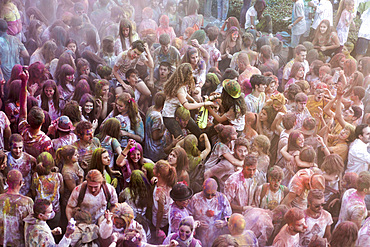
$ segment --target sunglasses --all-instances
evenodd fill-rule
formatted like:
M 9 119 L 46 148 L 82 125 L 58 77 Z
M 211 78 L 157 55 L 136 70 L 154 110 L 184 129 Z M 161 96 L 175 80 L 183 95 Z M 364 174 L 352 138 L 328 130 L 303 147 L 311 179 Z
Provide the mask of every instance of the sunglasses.
M 205 197 L 209 198 L 210 197 L 215 197 L 216 195 L 216 193 L 214 193 L 210 194 L 205 192 L 204 191 Z
M 324 207 L 325 203 L 323 203 L 321 204 L 313 205 L 315 208 Z

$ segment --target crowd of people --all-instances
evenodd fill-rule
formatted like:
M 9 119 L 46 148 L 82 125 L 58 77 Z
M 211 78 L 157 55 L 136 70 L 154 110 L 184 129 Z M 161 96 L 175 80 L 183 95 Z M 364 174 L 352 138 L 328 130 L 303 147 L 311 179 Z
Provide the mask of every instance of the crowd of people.
M 264 10 L 279 11 L 279 6 L 266 0 L 244 0 L 239 17 L 229 15 L 231 0 L 203 0 L 201 7 L 197 0 L 0 0 L 0 246 L 79 246 L 83 247 L 148 246 L 214 247 L 219 246 L 333 247 L 370 246 L 370 152 L 370 0 L 293 0 L 292 15 L 284 32 L 276 32 L 272 17 Z M 349 32 L 356 32 L 356 38 L 349 37 Z

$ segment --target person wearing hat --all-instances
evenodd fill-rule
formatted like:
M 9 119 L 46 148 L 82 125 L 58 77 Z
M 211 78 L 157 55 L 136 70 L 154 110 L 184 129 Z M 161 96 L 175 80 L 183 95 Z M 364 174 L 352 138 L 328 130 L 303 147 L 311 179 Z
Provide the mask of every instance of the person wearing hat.
M 321 171 L 316 168 L 310 169 L 302 169 L 297 172 L 293 177 L 290 182 L 288 186 L 290 192 L 288 194 L 284 199 L 281 204 L 287 205 L 289 207 L 295 207 L 304 210 L 307 208 L 307 197 L 310 190 L 314 189 L 325 190 L 325 178 L 321 175 Z
M 29 54 L 25 47 L 19 40 L 17 37 L 7 34 L 8 26 L 7 21 L 0 19 L 0 48 L 1 46 L 0 61 L 1 61 L 0 68 L 2 71 L 4 76 L 4 80 L 6 81 L 10 80 L 12 68 L 17 64 L 20 64 L 20 57 L 24 57 L 23 58 L 28 60 Z
M 247 106 L 247 109 L 249 112 L 258 113 L 261 111 L 265 103 L 266 99 L 265 90 L 267 86 L 267 82 L 266 77 L 262 75 L 254 74 L 250 79 L 250 83 L 252 87 L 252 93 L 245 96 L 245 102 Z
M 5 193 L 0 195 L 0 210 L 1 214 L 0 223 L 0 244 L 4 246 L 24 246 L 24 224 L 23 220 L 29 214 L 33 213 L 33 201 L 30 197 L 24 196 L 20 194 L 20 190 L 23 185 L 23 178 L 21 172 L 15 169 L 9 172 L 7 176 L 8 191 Z
M 206 75 L 206 79 L 204 84 L 201 90 L 201 95 L 204 96 L 210 96 L 211 93 L 216 91 L 217 88 L 220 83 L 218 76 L 214 73 L 209 73 Z
M 52 140 L 52 145 L 55 152 L 61 147 L 64 146 L 69 145 L 73 145 L 77 140 L 77 136 L 73 132 L 75 128 L 72 123 L 68 116 L 62 116 L 55 120 L 55 121 L 49 129 L 48 134 L 51 134 L 54 130 L 57 138 Z
M 183 183 L 177 183 L 172 189 L 170 192 L 170 196 L 173 200 L 174 201 L 170 206 L 169 232 L 169 234 L 174 233 L 178 231 L 181 220 L 190 215 L 190 214 L 187 208 L 189 201 L 193 195 L 193 190 Z
M 239 83 L 235 80 L 225 79 L 222 84 L 223 88 L 221 95 L 222 107 L 225 113 L 221 116 L 216 113 L 217 112 L 210 107 L 207 107 L 208 111 L 214 118 L 218 123 L 227 124 L 233 126 L 238 133 L 239 136 L 244 129 L 245 125 L 245 116 L 247 108 L 244 99 L 244 94 L 241 93 L 241 88 Z

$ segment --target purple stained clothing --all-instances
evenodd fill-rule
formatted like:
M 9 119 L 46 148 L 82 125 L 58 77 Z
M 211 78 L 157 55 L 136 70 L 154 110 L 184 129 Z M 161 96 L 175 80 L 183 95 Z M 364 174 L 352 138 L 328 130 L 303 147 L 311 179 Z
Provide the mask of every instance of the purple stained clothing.
M 60 148 L 67 145 L 72 145 L 77 141 L 77 137 L 72 131 L 71 133 L 65 136 L 57 138 L 52 140 L 52 145 L 55 152 Z
M 203 221 L 208 224 L 208 228 L 201 227 L 197 228 L 195 237 L 202 242 L 202 246 L 206 247 L 210 247 L 217 236 L 225 233 L 226 228 L 217 229 L 215 225 L 216 220 L 225 220 L 225 217 L 230 216 L 232 213 L 231 207 L 229 202 L 224 194 L 216 191 L 216 196 L 211 199 L 205 199 L 203 192 L 198 192 L 200 193 L 195 194 L 191 200 L 188 207 L 195 220 Z
M 169 229 L 169 234 L 178 232 L 179 226 L 179 225 L 182 219 L 191 215 L 188 209 L 186 208 L 181 209 L 173 202 L 170 206 L 170 210 Z
M 14 246 L 23 247 L 25 246 L 24 239 L 24 226 L 23 219 L 33 212 L 33 202 L 31 198 L 22 195 L 10 194 L 0 194 L 0 215 L 1 213 L 0 222 L 0 245 L 5 246 Z
M 20 158 L 16 159 L 11 155 L 11 152 L 7 152 L 7 165 L 10 170 L 16 169 L 20 171 L 22 173 L 24 184 L 21 188 L 20 190 L 20 194 L 25 195 L 29 193 L 31 187 L 32 181 L 32 171 L 36 165 L 36 159 L 30 155 L 26 153 L 23 152 L 23 153 Z
M 249 178 L 244 178 L 243 172 L 239 171 L 230 176 L 226 181 L 224 190 L 229 202 L 238 206 L 252 206 L 256 205 L 254 198 L 255 193 L 257 189 L 258 184 L 256 176 Z
M 51 140 L 44 132 L 40 131 L 35 135 L 30 131 L 30 127 L 27 121 L 28 120 L 24 120 L 19 123 L 18 128 L 19 131 L 23 138 L 24 142 L 24 148 L 26 152 L 36 158 L 43 152 L 48 152 L 53 154 L 53 152 Z

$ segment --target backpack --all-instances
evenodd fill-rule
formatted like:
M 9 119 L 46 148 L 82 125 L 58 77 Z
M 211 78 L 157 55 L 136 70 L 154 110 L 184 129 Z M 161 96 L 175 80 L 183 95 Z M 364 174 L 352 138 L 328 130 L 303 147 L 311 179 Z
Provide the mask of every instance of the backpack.
M 200 162 L 194 169 L 194 170 L 189 172 L 190 187 L 194 192 L 195 193 L 202 191 L 202 187 L 204 180 L 204 176 L 205 168 L 203 162 Z
M 98 239 L 98 235 L 97 231 L 94 231 L 94 228 L 89 226 L 86 226 L 82 228 L 78 225 L 76 226 L 81 233 L 81 236 L 74 246 L 85 247 L 99 247 L 99 245 L 97 243 Z
M 81 187 L 77 200 L 77 207 L 80 207 L 82 202 L 83 202 L 87 188 L 87 183 L 86 181 L 82 183 Z M 109 209 L 111 205 L 110 204 L 111 199 L 111 195 L 108 189 L 108 187 L 106 183 L 102 183 L 101 189 L 102 187 L 106 200 L 107 198 L 107 209 Z

